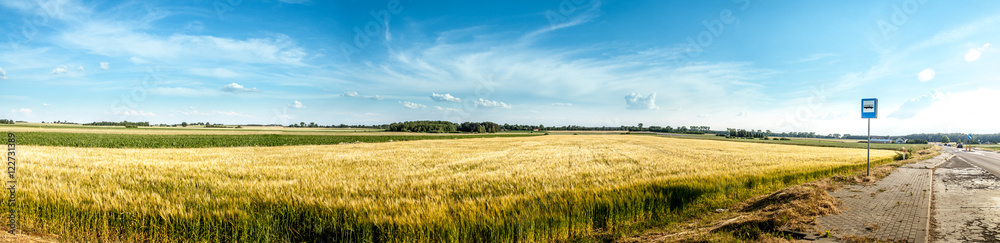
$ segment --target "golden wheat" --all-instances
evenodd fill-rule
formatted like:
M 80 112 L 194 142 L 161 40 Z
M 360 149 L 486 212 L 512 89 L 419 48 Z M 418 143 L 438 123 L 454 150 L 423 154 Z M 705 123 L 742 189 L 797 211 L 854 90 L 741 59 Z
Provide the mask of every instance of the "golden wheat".
M 559 239 L 600 227 L 611 227 L 599 222 L 576 222 L 578 216 L 549 215 L 546 211 L 589 209 L 583 214 L 598 214 L 602 200 L 627 203 L 652 186 L 680 185 L 688 181 L 730 185 L 751 178 L 805 174 L 816 171 L 855 166 L 864 163 L 864 150 L 635 136 L 598 135 L 468 139 L 306 146 L 175 149 L 126 149 L 19 146 L 19 199 L 34 205 L 23 209 L 28 228 L 58 230 L 67 235 L 87 230 L 102 232 L 97 237 L 107 239 L 107 234 L 130 233 L 139 240 L 157 240 L 157 236 L 210 239 L 225 239 L 184 231 L 177 227 L 201 220 L 261 220 L 234 224 L 229 232 L 256 230 L 244 239 L 293 239 L 302 232 L 282 233 L 272 229 L 243 229 L 239 227 L 272 227 L 283 224 L 310 224 L 285 218 L 288 210 L 308 216 L 308 210 L 318 210 L 318 220 L 343 220 L 348 216 L 377 228 L 372 237 L 403 241 L 463 241 L 473 239 Z M 488 234 L 495 234 L 505 224 L 530 222 L 535 216 L 567 221 L 554 226 L 532 226 L 526 230 L 518 227 L 510 236 L 489 235 L 484 238 L 460 238 L 473 229 L 463 223 L 483 224 Z M 652 206 L 610 206 L 609 217 L 649 219 L 658 211 L 639 208 L 629 211 L 622 208 Z M 148 226 L 108 226 L 110 213 L 137 215 L 125 220 Z M 893 151 L 873 150 L 873 160 L 892 158 Z M 58 219 L 93 220 L 81 223 L 45 222 Z M 547 236 L 535 229 L 551 230 L 555 227 L 557 236 Z M 319 233 L 318 237 L 335 237 L 339 235 Z

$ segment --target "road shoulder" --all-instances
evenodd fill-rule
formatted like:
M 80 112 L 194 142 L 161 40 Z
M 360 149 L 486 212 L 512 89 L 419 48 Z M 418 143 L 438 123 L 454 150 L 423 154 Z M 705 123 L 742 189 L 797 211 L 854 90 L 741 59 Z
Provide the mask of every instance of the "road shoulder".
M 1000 241 L 1000 179 L 987 171 L 966 161 L 960 157 L 955 157 L 936 169 L 934 173 L 934 198 L 932 228 L 932 234 L 936 240 L 944 242 L 995 242 Z

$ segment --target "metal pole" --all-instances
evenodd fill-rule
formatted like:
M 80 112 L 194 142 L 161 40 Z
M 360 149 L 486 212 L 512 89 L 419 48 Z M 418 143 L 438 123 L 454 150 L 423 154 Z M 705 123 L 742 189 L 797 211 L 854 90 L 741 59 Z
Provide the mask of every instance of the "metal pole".
M 870 176 L 870 139 L 871 141 L 870 128 L 871 124 L 870 123 L 871 119 L 869 117 L 868 122 L 868 132 L 867 151 L 868 155 L 867 156 L 867 163 L 866 176 Z

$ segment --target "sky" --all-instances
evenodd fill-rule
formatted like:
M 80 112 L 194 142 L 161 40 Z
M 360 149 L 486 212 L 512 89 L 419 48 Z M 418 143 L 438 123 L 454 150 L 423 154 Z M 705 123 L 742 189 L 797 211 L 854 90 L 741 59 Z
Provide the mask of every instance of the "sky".
M 995 104 L 1000 95 L 1000 57 L 994 44 L 1000 41 L 1000 1 L 891 0 L 887 1 L 603 1 L 581 0 L 543 1 L 433 1 L 405 0 L 337 1 L 296 0 L 102 1 L 50 0 L 7 0 L 0 3 L 0 118 L 38 122 L 147 121 L 154 123 L 206 122 L 232 124 L 384 124 L 405 120 L 487 121 L 515 124 L 606 126 L 711 126 L 713 130 L 733 128 L 865 135 L 869 121 L 860 117 L 861 98 L 878 98 L 878 118 L 871 120 L 872 134 L 895 135 L 944 132 L 999 133 Z

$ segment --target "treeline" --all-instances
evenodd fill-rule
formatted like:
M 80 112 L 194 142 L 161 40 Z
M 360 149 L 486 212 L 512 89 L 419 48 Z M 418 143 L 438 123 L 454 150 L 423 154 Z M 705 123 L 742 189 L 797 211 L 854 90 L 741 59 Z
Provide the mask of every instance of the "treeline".
M 913 134 L 901 137 L 909 139 L 924 139 L 931 142 L 944 142 L 943 137 L 948 137 L 950 143 L 958 142 L 967 144 L 990 143 L 996 143 L 1000 142 L 1000 133 L 994 134 L 970 134 L 973 136 L 972 140 L 968 139 L 968 133 L 923 133 L 919 134 Z
M 743 129 L 727 128 L 727 132 L 726 137 L 735 138 L 753 138 L 768 139 L 772 132 L 769 130 L 764 131 L 760 130 L 749 130 Z
M 372 129 L 384 129 L 389 130 L 389 126 L 392 124 L 368 125 L 349 125 L 345 124 L 333 125 L 320 125 L 313 122 L 309 123 L 301 122 L 297 124 L 293 123 L 284 127 L 299 128 L 349 128 Z M 254 124 L 249 124 L 246 126 L 258 126 L 260 125 Z M 270 125 L 277 126 L 276 124 Z
M 14 124 L 15 122 L 14 120 L 2 119 L 0 119 L 0 124 Z
M 129 127 L 146 126 L 150 126 L 148 122 L 127 122 L 129 121 L 115 122 L 103 121 L 101 122 L 95 122 L 83 124 L 83 125 L 100 126 L 124 126 Z
M 462 132 L 477 133 L 493 133 L 505 131 L 501 125 L 491 122 L 466 122 L 459 124 L 446 121 L 407 121 L 389 124 L 387 129 L 388 131 L 405 132 L 419 132 L 442 133 Z
M 390 131 L 401 132 L 419 132 L 442 133 L 448 133 L 457 131 L 457 127 L 454 123 L 446 121 L 407 121 L 405 122 L 400 122 L 389 124 L 386 130 Z
M 493 133 L 503 131 L 500 125 L 492 122 L 463 122 L 458 128 L 458 130 L 463 132 L 486 133 Z

